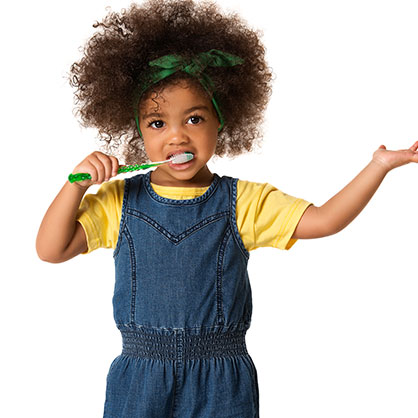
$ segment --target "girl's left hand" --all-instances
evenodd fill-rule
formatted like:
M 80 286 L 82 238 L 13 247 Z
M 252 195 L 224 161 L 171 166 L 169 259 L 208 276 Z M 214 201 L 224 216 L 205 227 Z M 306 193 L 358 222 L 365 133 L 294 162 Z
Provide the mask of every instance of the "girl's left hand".
M 375 151 L 373 155 L 373 161 L 385 167 L 389 171 L 394 168 L 413 162 L 418 163 L 418 140 L 408 149 L 395 151 L 387 150 L 385 146 L 381 145 L 378 150 Z

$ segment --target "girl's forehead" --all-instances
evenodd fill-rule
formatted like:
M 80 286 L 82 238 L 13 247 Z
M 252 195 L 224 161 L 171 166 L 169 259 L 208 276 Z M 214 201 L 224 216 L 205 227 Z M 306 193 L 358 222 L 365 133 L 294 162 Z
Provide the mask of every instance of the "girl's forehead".
M 212 107 L 210 99 L 204 92 L 192 85 L 184 83 L 167 86 L 164 89 L 156 91 L 152 91 L 142 99 L 140 105 L 141 113 L 148 113 L 149 109 L 155 111 L 162 108 L 168 109 L 173 108 L 179 109 L 180 108 L 189 108 L 199 106 L 205 106 L 210 109 Z

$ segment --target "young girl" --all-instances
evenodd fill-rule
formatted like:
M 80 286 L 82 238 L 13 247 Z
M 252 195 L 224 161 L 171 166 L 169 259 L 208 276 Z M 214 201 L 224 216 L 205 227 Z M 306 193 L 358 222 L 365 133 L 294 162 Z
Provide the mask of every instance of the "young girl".
M 257 33 L 249 29 L 237 15 L 225 15 L 212 3 L 153 0 L 119 13 L 111 13 L 97 26 L 98 32 L 87 42 L 82 60 L 73 65 L 71 83 L 75 87 L 79 113 L 85 126 L 95 126 L 108 146 L 106 153 L 94 152 L 74 168 L 73 173 L 89 173 L 92 179 L 73 183 L 67 182 L 49 208 L 39 230 L 37 248 L 40 258 L 50 262 L 63 262 L 81 253 L 88 253 L 100 247 L 114 248 L 116 275 L 114 298 L 114 317 L 123 339 L 123 353 L 114 360 L 108 374 L 104 417 L 250 418 L 259 416 L 257 371 L 245 346 L 245 334 L 250 325 L 252 311 L 251 290 L 247 272 L 249 251 L 266 245 L 287 250 L 299 239 L 323 237 L 340 231 L 360 213 L 391 169 L 418 160 L 418 141 L 407 150 L 389 151 L 381 145 L 365 169 L 345 188 L 321 207 L 283 193 L 270 185 L 250 182 L 211 173 L 206 165 L 212 156 L 235 155 L 250 151 L 260 138 L 259 129 L 271 90 L 271 73 L 265 62 L 264 50 Z M 107 181 L 118 173 L 119 161 L 113 154 L 122 147 L 126 164 L 165 160 L 173 155 L 185 152 L 193 153 L 193 160 L 183 164 L 162 164 L 152 171 L 124 180 Z M 84 195 L 91 185 L 104 183 L 96 194 Z

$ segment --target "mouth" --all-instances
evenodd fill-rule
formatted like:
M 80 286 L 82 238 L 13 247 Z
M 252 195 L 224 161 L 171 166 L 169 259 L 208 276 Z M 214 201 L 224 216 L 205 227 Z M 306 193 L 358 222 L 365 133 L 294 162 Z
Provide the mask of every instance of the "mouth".
M 182 171 L 186 170 L 192 166 L 194 163 L 195 165 L 195 159 L 194 161 L 195 154 L 189 151 L 177 151 L 179 152 L 175 152 L 168 155 L 167 158 L 170 158 L 177 155 L 188 153 L 193 155 L 193 159 L 190 160 L 183 163 L 175 163 L 172 159 L 168 164 L 168 166 L 172 169 L 176 171 Z
M 187 153 L 192 154 L 194 158 L 195 154 L 193 152 L 189 151 L 182 150 L 184 151 L 178 151 L 171 153 L 166 156 L 166 159 L 170 159 L 176 155 Z

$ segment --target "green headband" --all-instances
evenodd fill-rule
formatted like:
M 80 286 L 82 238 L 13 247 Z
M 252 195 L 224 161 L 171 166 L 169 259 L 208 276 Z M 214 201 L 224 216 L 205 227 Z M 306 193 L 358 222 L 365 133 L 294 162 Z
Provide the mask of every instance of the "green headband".
M 149 62 L 150 67 L 154 67 L 147 79 L 142 85 L 138 93 L 135 97 L 134 106 L 134 110 L 135 118 L 138 130 L 141 137 L 142 135 L 139 124 L 138 106 L 140 99 L 143 94 L 150 86 L 179 71 L 183 71 L 192 76 L 197 78 L 208 94 L 211 95 L 211 91 L 214 92 L 214 84 L 210 77 L 204 72 L 207 67 L 230 67 L 241 64 L 245 61 L 237 56 L 214 49 L 207 52 L 200 53 L 188 60 L 178 55 L 166 55 Z M 212 102 L 221 124 L 218 131 L 222 130 L 225 123 L 218 105 L 212 94 Z

